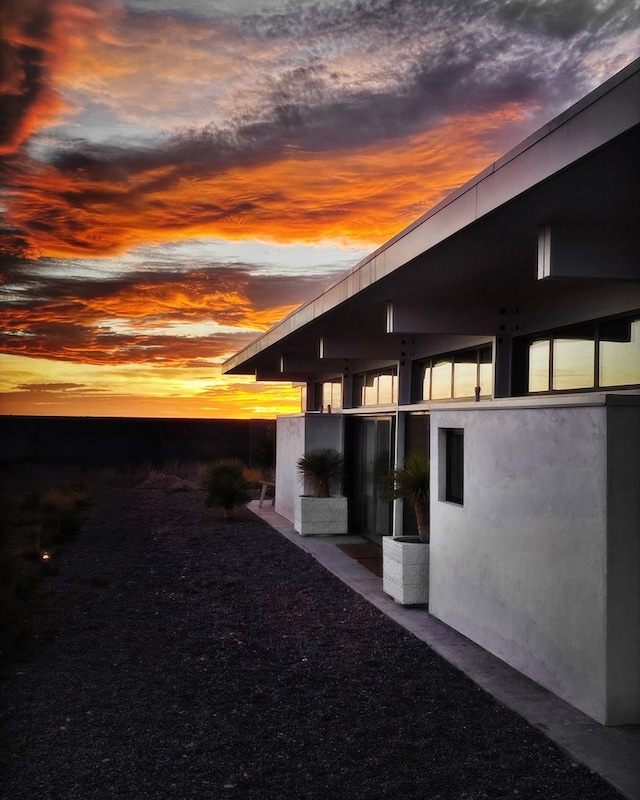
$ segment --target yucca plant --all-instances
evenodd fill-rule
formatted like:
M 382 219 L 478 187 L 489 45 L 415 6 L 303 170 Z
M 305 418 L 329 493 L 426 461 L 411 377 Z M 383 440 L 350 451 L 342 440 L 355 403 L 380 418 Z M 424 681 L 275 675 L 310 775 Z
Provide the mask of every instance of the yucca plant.
M 299 473 L 311 488 L 314 497 L 322 498 L 329 497 L 332 484 L 339 483 L 342 479 L 344 468 L 343 457 L 338 450 L 330 448 L 320 448 L 308 452 L 298 460 L 297 465 Z
M 251 500 L 249 485 L 244 474 L 244 464 L 238 459 L 221 459 L 208 466 L 202 483 L 202 487 L 206 493 L 205 501 L 207 506 L 223 507 L 226 519 L 230 520 L 234 518 L 234 512 L 236 507 L 246 504 Z
M 429 458 L 426 454 L 419 452 L 412 452 L 406 458 L 403 466 L 394 469 L 389 477 L 389 483 L 388 498 L 393 499 L 400 498 L 408 501 L 412 504 L 416 517 L 419 538 L 423 541 L 429 542 L 429 510 L 430 488 L 430 463 Z

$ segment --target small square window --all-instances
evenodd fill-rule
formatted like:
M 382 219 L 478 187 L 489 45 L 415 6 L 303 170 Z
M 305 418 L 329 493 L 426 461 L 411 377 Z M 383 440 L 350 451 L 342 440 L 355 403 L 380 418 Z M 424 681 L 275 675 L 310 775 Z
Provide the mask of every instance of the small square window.
M 445 457 L 445 473 L 444 500 L 462 505 L 464 497 L 464 429 L 445 429 L 444 433 Z

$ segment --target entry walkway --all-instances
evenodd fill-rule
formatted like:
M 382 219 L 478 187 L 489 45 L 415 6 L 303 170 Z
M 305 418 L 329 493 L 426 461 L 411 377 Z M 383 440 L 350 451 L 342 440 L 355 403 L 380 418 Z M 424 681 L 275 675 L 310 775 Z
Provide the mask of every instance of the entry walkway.
M 259 508 L 257 500 L 248 505 L 253 512 L 297 546 L 314 556 L 318 562 L 389 617 L 423 641 L 504 705 L 517 713 L 550 738 L 573 758 L 599 774 L 630 800 L 640 800 L 640 725 L 610 728 L 600 725 L 429 614 L 423 609 L 405 607 L 396 603 L 382 591 L 382 580 L 340 549 L 338 545 L 365 541 L 361 536 L 300 537 L 288 520 L 276 513 L 272 506 Z

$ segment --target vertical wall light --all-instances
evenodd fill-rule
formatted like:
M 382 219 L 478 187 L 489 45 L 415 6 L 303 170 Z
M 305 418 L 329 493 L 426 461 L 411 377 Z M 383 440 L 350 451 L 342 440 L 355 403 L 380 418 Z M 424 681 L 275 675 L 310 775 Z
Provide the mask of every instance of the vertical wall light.
M 394 306 L 393 301 L 388 301 L 386 307 L 386 333 L 393 333 L 395 328 L 394 327 Z
M 539 229 L 538 234 L 537 280 L 540 280 L 550 277 L 551 273 L 551 228 L 548 223 Z

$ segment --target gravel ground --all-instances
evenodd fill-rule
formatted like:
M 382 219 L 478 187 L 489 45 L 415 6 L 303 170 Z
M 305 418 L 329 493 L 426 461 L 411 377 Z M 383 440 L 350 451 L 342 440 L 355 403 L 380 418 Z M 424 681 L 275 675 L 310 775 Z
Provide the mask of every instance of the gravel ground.
M 243 508 L 235 522 L 227 524 L 216 510 L 206 509 L 199 491 L 137 490 L 111 490 L 97 503 L 81 537 L 61 556 L 59 575 L 48 578 L 43 602 L 28 624 L 26 652 L 4 665 L 0 797 L 7 800 L 78 800 L 194 798 L 385 800 L 392 798 L 429 800 L 473 798 L 543 800 L 605 800 L 621 796 L 595 774 L 569 760 L 556 746 L 330 574 L 309 556 Z

